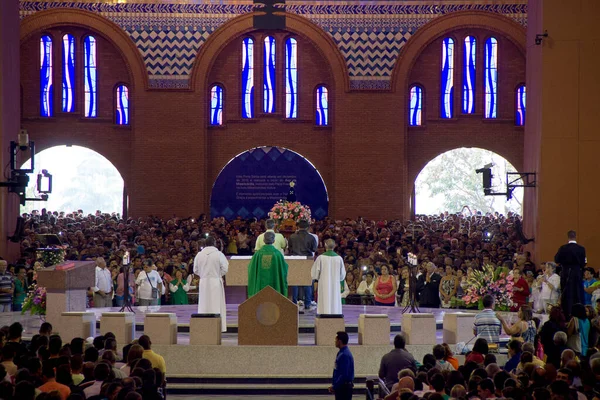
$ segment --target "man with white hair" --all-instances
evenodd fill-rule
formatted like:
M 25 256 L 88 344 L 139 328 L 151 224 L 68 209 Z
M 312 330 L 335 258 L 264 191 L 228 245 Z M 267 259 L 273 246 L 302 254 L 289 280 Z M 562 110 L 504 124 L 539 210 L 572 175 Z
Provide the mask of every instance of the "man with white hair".
M 439 288 L 441 280 L 441 276 L 436 271 L 436 265 L 432 262 L 428 262 L 426 265 L 426 272 L 419 277 L 417 282 L 416 289 L 419 296 L 419 306 L 423 307 L 436 308 L 440 308 L 440 301 Z
M 96 258 L 95 279 L 95 284 L 92 289 L 93 293 L 94 307 L 99 308 L 108 307 L 112 307 L 112 288 L 113 288 L 111 272 L 106 267 L 106 261 L 101 257 Z
M 314 263 L 311 272 L 313 280 L 317 281 L 317 289 L 318 297 L 317 314 L 342 314 L 341 289 L 340 283 L 344 278 L 346 273 L 344 263 L 342 257 L 335 253 L 334 250 L 336 245 L 334 239 L 326 239 L 325 244 L 326 252 L 318 257 Z
M 0 312 L 8 312 L 12 311 L 12 300 L 14 289 L 14 279 L 12 275 L 7 270 L 8 265 L 6 260 L 0 260 Z

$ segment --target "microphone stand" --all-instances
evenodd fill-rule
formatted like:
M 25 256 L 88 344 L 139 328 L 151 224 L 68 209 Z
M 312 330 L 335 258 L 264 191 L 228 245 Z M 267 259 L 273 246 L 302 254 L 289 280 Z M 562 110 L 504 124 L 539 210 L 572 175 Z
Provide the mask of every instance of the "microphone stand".
M 119 312 L 123 312 L 126 308 L 129 312 L 136 313 L 132 308 L 131 299 L 129 292 L 129 276 L 130 268 L 129 251 L 127 251 L 123 258 L 123 263 L 124 285 L 124 301 L 122 306 Z

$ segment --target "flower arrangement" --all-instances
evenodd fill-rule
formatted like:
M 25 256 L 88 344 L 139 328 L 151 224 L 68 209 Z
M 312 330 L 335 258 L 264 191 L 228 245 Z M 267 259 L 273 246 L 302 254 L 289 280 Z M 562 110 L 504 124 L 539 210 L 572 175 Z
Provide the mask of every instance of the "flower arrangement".
M 278 223 L 280 223 L 288 219 L 292 219 L 297 223 L 301 220 L 310 220 L 311 216 L 311 212 L 309 207 L 298 202 L 290 202 L 282 200 L 279 200 L 273 207 L 269 213 L 269 217 L 273 219 Z
M 507 268 L 503 267 L 496 267 L 490 264 L 483 266 L 482 270 L 474 270 L 468 280 L 468 289 L 462 299 L 467 307 L 473 307 L 477 306 L 481 309 L 483 308 L 482 303 L 483 295 L 490 294 L 496 298 L 495 307 L 497 311 L 509 311 L 513 305 L 512 297 L 513 293 L 513 283 L 512 276 Z
M 43 248 L 37 249 L 36 255 L 38 260 L 42 262 L 45 267 L 56 265 L 64 262 L 65 258 L 65 247 L 54 247 L 52 248 Z
M 23 304 L 21 314 L 25 314 L 28 310 L 31 315 L 37 314 L 38 315 L 46 315 L 46 288 L 37 286 L 36 283 L 29 288 L 30 289 L 26 298 Z

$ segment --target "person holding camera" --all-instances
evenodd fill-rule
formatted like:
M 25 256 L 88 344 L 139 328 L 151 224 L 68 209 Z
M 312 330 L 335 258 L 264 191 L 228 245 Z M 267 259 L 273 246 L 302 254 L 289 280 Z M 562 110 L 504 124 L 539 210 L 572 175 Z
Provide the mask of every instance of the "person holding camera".
M 153 260 L 149 259 L 144 262 L 143 272 L 142 270 L 136 279 L 136 285 L 138 286 L 139 306 L 149 306 L 158 305 L 158 302 L 163 290 L 162 280 L 158 272 L 153 268 L 154 264 Z

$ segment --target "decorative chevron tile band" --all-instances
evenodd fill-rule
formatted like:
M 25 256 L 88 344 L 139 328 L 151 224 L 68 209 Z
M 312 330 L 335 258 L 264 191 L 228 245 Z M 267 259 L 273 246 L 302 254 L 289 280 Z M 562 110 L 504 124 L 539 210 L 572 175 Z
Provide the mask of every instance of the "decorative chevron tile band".
M 417 30 L 435 18 L 453 12 L 464 10 L 480 10 L 503 14 L 525 25 L 527 17 L 526 0 L 487 1 L 456 1 L 416 0 L 343 1 L 339 0 L 287 0 L 286 11 L 304 16 L 318 25 L 332 37 L 346 61 L 351 81 L 351 88 L 358 90 L 389 90 L 389 80 L 400 50 Z M 174 0 L 166 4 L 158 1 L 130 0 L 61 1 L 51 0 L 21 1 L 21 18 L 39 11 L 60 7 L 70 7 L 98 13 L 122 27 L 129 35 L 143 56 L 149 75 L 151 88 L 170 89 L 183 89 L 188 87 L 189 76 L 199 49 L 213 31 L 230 19 L 253 10 L 252 1 L 232 1 L 222 0 L 217 4 L 207 0 Z

